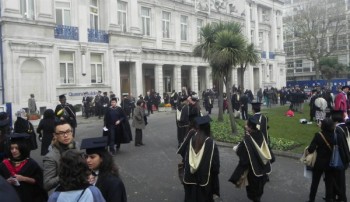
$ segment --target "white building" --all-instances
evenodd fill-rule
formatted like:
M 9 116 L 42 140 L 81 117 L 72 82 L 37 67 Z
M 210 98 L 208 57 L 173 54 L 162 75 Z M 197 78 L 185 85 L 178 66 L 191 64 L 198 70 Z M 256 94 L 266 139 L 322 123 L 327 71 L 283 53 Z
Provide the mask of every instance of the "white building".
M 192 56 L 192 49 L 198 42 L 200 28 L 207 23 L 213 23 L 221 21 L 234 21 L 242 23 L 248 41 L 253 42 L 262 54 L 262 62 L 255 67 L 249 67 L 245 73 L 245 88 L 255 90 L 271 86 L 279 88 L 285 85 L 285 57 L 283 51 L 282 2 L 277 0 L 254 0 L 250 1 L 224 0 L 84 0 L 1 0 L 1 27 L 3 66 L 2 64 L 3 102 L 12 102 L 15 109 L 27 106 L 27 101 L 31 93 L 35 94 L 37 105 L 52 108 L 58 103 L 58 95 L 65 93 L 70 104 L 81 103 L 82 93 L 86 91 L 93 95 L 98 91 L 113 91 L 119 98 L 122 93 L 130 93 L 136 96 L 154 88 L 162 96 L 163 92 L 180 91 L 182 86 L 186 86 L 197 92 L 213 87 L 210 68 L 207 62 Z M 233 83 L 238 85 L 237 70 L 233 70 Z

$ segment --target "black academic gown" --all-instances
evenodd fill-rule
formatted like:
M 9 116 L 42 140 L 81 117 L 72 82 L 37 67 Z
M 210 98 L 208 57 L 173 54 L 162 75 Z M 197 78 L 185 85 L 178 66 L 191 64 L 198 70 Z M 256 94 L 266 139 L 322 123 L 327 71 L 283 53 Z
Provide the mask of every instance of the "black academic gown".
M 57 114 L 58 111 L 62 109 L 64 109 L 65 113 L 64 111 L 64 116 L 65 116 L 69 119 L 66 121 L 68 121 L 73 129 L 75 129 L 77 127 L 76 114 L 74 107 L 70 104 L 66 103 L 65 105 L 60 104 L 56 106 L 55 110 L 55 114 Z
M 239 162 L 235 170 L 229 180 L 231 182 L 235 184 L 237 183 L 245 171 L 248 170 L 248 174 L 247 177 L 249 186 L 246 186 L 247 195 L 250 200 L 256 201 L 260 201 L 260 199 L 263 194 L 264 186 L 267 181 L 267 176 L 271 171 L 271 166 L 269 161 L 267 164 L 264 164 L 258 154 L 254 146 L 251 138 L 253 138 L 260 148 L 264 140 L 261 131 L 255 131 L 249 135 L 245 135 L 244 139 L 238 146 L 237 150 L 237 154 L 239 157 Z
M 259 112 L 253 115 L 254 118 L 259 121 L 260 125 L 260 130 L 263 134 L 267 143 L 270 145 L 270 138 L 268 132 L 268 118 L 264 115 Z
M 118 177 L 111 174 L 107 174 L 103 175 L 104 174 L 99 174 L 97 181 L 95 185 L 95 186 L 99 188 L 102 194 L 106 201 L 107 202 L 125 202 L 127 201 L 127 197 L 125 187 L 121 179 Z
M 24 182 L 20 182 L 20 186 L 13 186 L 14 188 L 17 192 L 22 202 L 26 201 L 37 202 L 42 202 L 47 201 L 47 194 L 45 190 L 43 188 L 43 172 L 41 168 L 39 166 L 33 159 L 29 158 L 28 161 L 21 169 L 17 174 L 32 178 L 34 178 L 36 182 L 35 184 L 31 184 Z M 12 175 L 4 163 L 2 162 L 0 165 L 0 175 L 6 179 L 10 178 Z
M 208 137 L 204 143 L 205 147 L 201 161 L 199 166 L 196 172 L 191 173 L 190 169 L 189 160 L 189 150 L 190 142 L 188 145 L 184 161 L 184 175 L 183 179 L 185 191 L 185 202 L 213 202 L 213 194 L 220 196 L 219 183 L 219 176 L 220 164 L 219 153 L 218 149 L 216 145 L 212 139 Z M 192 136 L 192 141 L 196 136 Z

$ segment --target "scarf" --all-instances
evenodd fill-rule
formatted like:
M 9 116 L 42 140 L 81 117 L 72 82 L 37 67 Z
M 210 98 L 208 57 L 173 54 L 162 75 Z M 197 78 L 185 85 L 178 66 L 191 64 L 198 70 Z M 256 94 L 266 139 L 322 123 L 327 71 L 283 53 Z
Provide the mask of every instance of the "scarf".
M 264 137 L 263 137 L 264 139 L 262 143 L 261 147 L 257 144 L 253 138 L 251 136 L 251 139 L 256 149 L 256 150 L 260 157 L 264 165 L 266 165 L 272 158 L 271 159 L 271 154 L 267 144 Z
M 12 165 L 16 162 L 14 162 L 9 160 L 10 159 L 6 159 L 4 160 L 3 161 L 3 162 L 7 168 L 11 175 L 11 176 L 15 176 L 22 168 L 28 161 L 28 159 L 26 159 L 20 162 L 21 163 L 17 166 Z
M 197 154 L 195 151 L 193 147 L 192 146 L 192 138 L 190 142 L 189 159 L 190 171 L 193 175 L 195 173 L 200 165 L 201 159 L 202 159 L 205 147 L 205 144 L 203 144 L 199 152 Z

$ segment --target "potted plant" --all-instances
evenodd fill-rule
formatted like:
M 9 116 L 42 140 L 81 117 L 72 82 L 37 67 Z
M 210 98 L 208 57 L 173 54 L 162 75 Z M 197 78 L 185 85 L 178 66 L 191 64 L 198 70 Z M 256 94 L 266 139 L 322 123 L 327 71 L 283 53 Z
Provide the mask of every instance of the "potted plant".
M 34 113 L 32 114 L 28 114 L 28 120 L 36 120 L 41 119 L 41 115 L 38 113 Z

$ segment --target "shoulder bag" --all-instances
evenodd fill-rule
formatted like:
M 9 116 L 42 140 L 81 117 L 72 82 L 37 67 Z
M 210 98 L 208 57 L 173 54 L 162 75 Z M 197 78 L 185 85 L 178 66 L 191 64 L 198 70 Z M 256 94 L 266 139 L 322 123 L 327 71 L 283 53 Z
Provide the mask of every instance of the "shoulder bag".
M 334 136 L 334 142 L 332 154 L 331 159 L 329 166 L 332 168 L 341 170 L 341 169 L 345 168 L 344 167 L 339 151 L 339 147 L 337 143 L 337 134 L 335 131 Z

